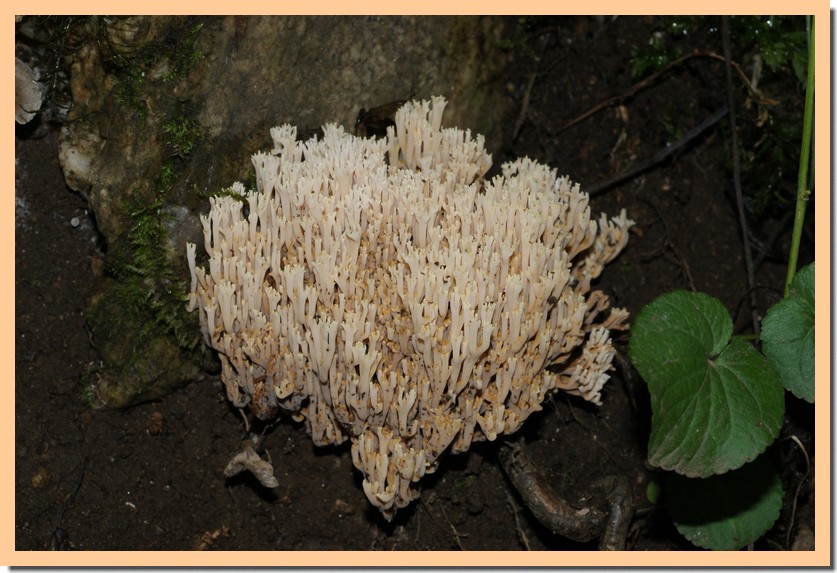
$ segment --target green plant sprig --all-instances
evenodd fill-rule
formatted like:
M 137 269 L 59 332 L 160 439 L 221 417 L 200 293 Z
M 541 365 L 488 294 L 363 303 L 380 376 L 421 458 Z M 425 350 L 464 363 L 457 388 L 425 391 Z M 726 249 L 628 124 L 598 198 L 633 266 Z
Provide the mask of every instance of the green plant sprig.
M 715 298 L 701 292 L 675 291 L 662 294 L 638 312 L 633 325 L 629 351 L 632 362 L 649 387 L 652 415 L 648 457 L 650 464 L 669 471 L 665 495 L 668 512 L 678 530 L 696 546 L 718 550 L 740 549 L 763 536 L 780 516 L 783 495 L 782 480 L 765 452 L 775 442 L 783 426 L 785 409 L 785 389 L 806 402 L 815 403 L 815 331 L 814 262 L 796 271 L 802 225 L 810 191 L 807 186 L 813 116 L 814 57 L 814 25 L 808 20 L 809 54 L 803 130 L 794 231 L 784 298 L 767 310 L 760 333 L 761 353 L 744 336 L 732 336 L 733 322 L 726 308 Z
M 812 138 L 813 120 L 815 43 L 814 38 L 814 18 L 809 15 L 806 19 L 808 24 L 808 45 L 809 53 L 804 114 L 803 119 L 803 129 L 797 191 L 797 197 L 794 220 L 794 225 L 786 278 L 784 288 L 784 298 L 789 297 L 790 289 L 796 270 L 806 207 L 810 196 L 810 191 L 808 187 L 808 169 Z

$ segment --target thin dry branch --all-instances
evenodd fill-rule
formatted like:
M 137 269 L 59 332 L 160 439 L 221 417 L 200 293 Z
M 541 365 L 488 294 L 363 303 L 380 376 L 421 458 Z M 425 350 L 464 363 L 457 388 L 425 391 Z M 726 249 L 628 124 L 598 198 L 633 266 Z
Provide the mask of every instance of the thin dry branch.
M 638 164 L 624 172 L 610 179 L 585 188 L 585 190 L 591 197 L 600 194 L 617 185 L 633 178 L 643 173 L 661 163 L 695 139 L 723 118 L 729 110 L 728 106 L 724 105 L 674 143 L 667 145 L 656 153 L 650 158 Z
M 706 58 L 725 61 L 724 56 L 710 51 L 700 51 L 696 50 L 672 61 L 660 71 L 654 73 L 633 85 L 624 92 L 603 100 L 583 113 L 562 125 L 556 132 L 557 134 L 562 132 L 615 103 L 619 103 L 633 96 L 650 85 L 676 67 L 693 58 Z M 746 86 L 750 95 L 760 103 L 766 105 L 777 105 L 778 100 L 766 97 L 762 92 L 755 87 L 737 62 L 729 62 Z
M 724 53 L 727 84 L 727 94 L 730 118 L 732 137 L 733 177 L 738 214 L 741 231 L 750 297 L 753 332 L 758 336 L 760 332 L 760 323 L 758 315 L 755 283 L 754 268 L 744 205 L 740 173 L 740 163 L 738 145 L 734 91 L 732 81 L 732 65 L 728 16 L 722 16 L 723 49 Z

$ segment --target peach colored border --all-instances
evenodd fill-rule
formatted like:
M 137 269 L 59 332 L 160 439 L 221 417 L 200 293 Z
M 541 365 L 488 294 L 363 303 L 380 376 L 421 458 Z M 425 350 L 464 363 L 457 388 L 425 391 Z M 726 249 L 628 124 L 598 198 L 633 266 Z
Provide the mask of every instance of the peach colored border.
M 6 479 L 0 487 L 0 501 L 3 519 L 0 523 L 0 564 L 18 566 L 210 566 L 239 567 L 249 565 L 297 567 L 302 566 L 495 566 L 829 566 L 831 549 L 831 453 L 830 328 L 823 327 L 830 318 L 830 170 L 830 115 L 829 105 L 830 81 L 830 25 L 829 4 L 824 1 L 798 0 L 794 2 L 762 0 L 690 1 L 665 3 L 668 14 L 813 14 L 817 15 L 816 144 L 816 238 L 818 267 L 816 275 L 817 311 L 821 318 L 816 340 L 817 372 L 816 470 L 817 496 L 816 528 L 817 548 L 814 552 L 728 552 L 626 553 L 456 552 L 120 552 L 14 552 L 14 480 Z M 562 6 L 555 2 L 524 0 L 515 2 L 411 0 L 355 0 L 351 2 L 308 0 L 302 3 L 244 2 L 229 6 L 219 2 L 181 4 L 149 0 L 140 5 L 108 1 L 3 3 L 20 14 L 137 13 L 160 14 L 185 13 L 240 14 L 320 14 L 545 14 L 550 13 L 655 14 L 663 5 L 647 0 L 635 0 L 629 3 L 599 0 Z M 14 402 L 8 398 L 3 404 L 3 455 L 9 466 L 14 467 Z M 7 191 L 6 208 L 1 211 L 5 226 L 0 225 L 6 260 L 13 260 L 14 223 L 11 191 Z M 14 273 L 6 272 L 3 281 L 2 324 L 14 325 Z M 14 143 L 11 135 L 3 141 L 4 171 L 7 183 L 12 186 Z M 1 348 L 14 349 L 14 329 L 9 326 L 2 332 Z M 7 15 L 4 38 L 8 48 L 13 46 L 12 13 Z M 11 81 L 3 92 L 6 108 L 12 108 Z M 12 78 L 12 57 L 3 63 L 4 78 Z M 7 365 L 14 365 L 13 355 L 5 349 Z M 6 366 L 8 381 L 14 379 L 13 367 Z

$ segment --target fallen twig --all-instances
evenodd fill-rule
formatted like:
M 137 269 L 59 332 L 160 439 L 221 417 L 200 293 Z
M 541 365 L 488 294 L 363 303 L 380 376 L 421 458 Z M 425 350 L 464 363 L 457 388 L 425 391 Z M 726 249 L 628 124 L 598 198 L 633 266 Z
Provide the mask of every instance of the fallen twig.
M 520 130 L 528 117 L 528 112 L 531 93 L 537 74 L 538 73 L 532 73 L 529 78 L 522 102 L 520 113 L 515 125 L 512 137 L 512 142 L 516 141 Z
M 725 104 L 678 140 L 660 150 L 647 160 L 608 180 L 590 186 L 585 189 L 589 196 L 597 195 L 625 181 L 633 178 L 661 163 L 673 154 L 684 147 L 714 125 L 727 114 L 730 109 Z
M 516 141 L 521 129 L 527 120 L 533 123 L 536 128 L 536 133 L 543 149 L 546 149 L 540 129 L 537 124 L 529 116 L 529 110 L 534 83 L 538 77 L 549 73 L 557 61 L 552 64 L 543 72 L 539 72 L 540 63 L 548 45 L 549 37 L 548 33 L 543 39 L 540 54 L 537 59 L 538 63 L 534 72 L 530 74 L 521 104 L 521 110 L 514 127 L 511 142 Z
M 193 548 L 194 551 L 204 551 L 209 549 L 220 536 L 228 537 L 230 533 L 230 529 L 223 525 L 221 527 L 211 532 L 207 531 L 200 536 Z
M 238 408 L 238 410 L 242 417 L 244 422 L 244 426 L 245 434 L 249 434 L 250 428 L 249 420 L 248 417 L 243 408 Z
M 806 469 L 805 473 L 797 486 L 793 499 L 792 510 L 787 531 L 786 540 L 786 550 L 790 548 L 790 538 L 792 533 L 797 506 L 798 497 L 802 486 L 807 479 L 810 471 L 810 461 L 809 456 L 805 448 L 797 436 L 792 435 L 788 438 L 796 443 L 804 455 L 806 463 Z
M 465 550 L 460 541 L 459 537 L 467 537 L 467 534 L 459 534 L 448 519 L 442 507 L 440 506 L 444 519 L 454 537 L 456 543 L 460 550 Z M 439 522 L 437 518 L 430 509 L 422 497 L 420 500 L 420 504 L 428 514 L 436 525 L 446 533 L 449 533 L 445 529 Z
M 521 542 L 527 551 L 532 551 L 527 537 L 521 526 L 519 515 L 519 507 L 509 492 L 506 492 L 507 502 L 514 518 L 517 532 Z
M 664 235 L 663 246 L 661 250 L 657 250 L 650 255 L 643 256 L 643 260 L 650 260 L 664 254 L 668 249 L 673 253 L 677 263 L 689 287 L 693 292 L 697 291 L 688 263 L 671 238 L 667 222 L 655 204 L 642 198 L 642 202 L 646 204 L 654 210 L 663 226 Z
M 85 456 L 78 471 L 78 476 L 74 488 L 66 499 L 62 506 L 57 519 L 49 545 L 49 550 L 65 550 L 71 545 L 69 541 L 69 534 L 60 527 L 66 511 L 74 504 L 77 495 L 85 479 L 86 469 L 88 458 Z
M 465 550 L 459 538 L 464 535 L 459 534 L 453 524 L 448 519 L 443 507 L 441 505 L 439 507 L 445 521 L 449 527 L 454 536 L 456 543 L 460 550 L 464 551 Z
M 561 126 L 556 133 L 560 133 L 570 128 L 612 104 L 626 100 L 645 88 L 672 69 L 693 58 L 701 57 L 725 61 L 724 57 L 714 52 L 696 51 L 680 56 L 671 62 L 661 70 L 647 77 L 633 85 L 623 93 L 607 98 Z M 747 87 L 750 94 L 761 103 L 767 105 L 776 105 L 778 101 L 767 97 L 754 86 L 739 65 L 732 61 L 731 64 Z

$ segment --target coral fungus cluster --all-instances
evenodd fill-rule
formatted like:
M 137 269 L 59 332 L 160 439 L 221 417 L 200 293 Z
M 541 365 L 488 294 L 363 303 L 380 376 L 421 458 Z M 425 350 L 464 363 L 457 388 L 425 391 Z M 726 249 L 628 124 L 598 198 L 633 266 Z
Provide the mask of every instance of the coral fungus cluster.
M 624 212 L 612 219 L 591 219 L 587 194 L 556 172 L 527 158 L 506 164 L 497 178 L 483 180 L 491 162 L 482 137 L 440 124 L 446 101 L 438 96 L 431 101 L 408 102 L 397 113 L 385 139 L 356 138 L 335 125 L 326 125 L 322 140 L 296 141 L 296 128 L 284 126 L 271 130 L 274 149 L 253 155 L 257 189 L 248 191 L 238 182 L 233 191 L 247 199 L 244 204 L 231 196 L 213 198 L 209 214 L 203 218 L 207 268 L 197 266 L 194 244 L 187 251 L 192 277 L 190 308 L 198 307 L 205 341 L 219 352 L 229 400 L 266 420 L 285 412 L 305 423 L 316 445 L 335 444 L 350 439 L 354 465 L 364 474 L 363 487 L 369 500 L 389 518 L 418 495 L 414 484 L 435 469 L 443 452 L 465 452 L 472 442 L 515 432 L 552 390 L 561 389 L 597 403 L 614 354 L 609 330 L 626 328 L 627 312 L 610 308 L 607 296 L 591 287 L 591 282 L 626 245 L 630 222 Z

